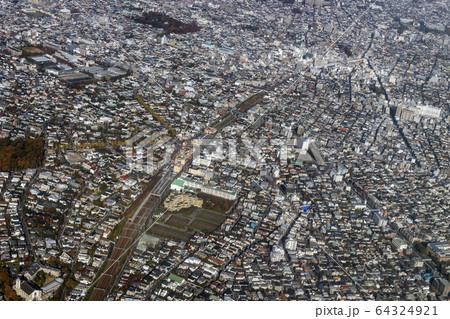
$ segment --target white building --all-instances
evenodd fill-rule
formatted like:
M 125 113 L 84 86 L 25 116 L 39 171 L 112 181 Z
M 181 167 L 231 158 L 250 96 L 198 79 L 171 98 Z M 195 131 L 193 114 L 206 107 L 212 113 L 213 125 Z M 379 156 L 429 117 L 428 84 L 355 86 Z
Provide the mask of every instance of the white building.
M 237 196 L 237 192 L 226 190 L 216 187 L 191 179 L 187 177 L 181 177 L 173 181 L 171 185 L 171 190 L 182 191 L 189 190 L 196 191 L 198 190 L 204 193 L 218 197 L 230 200 L 235 200 Z
M 283 248 L 279 246 L 275 245 L 274 245 L 270 254 L 270 258 L 272 262 L 277 262 L 286 260 L 285 259 L 285 252 Z
M 438 108 L 427 105 L 415 105 L 411 102 L 406 101 L 397 106 L 395 117 L 401 120 L 408 121 L 413 120 L 417 116 L 429 117 L 434 118 L 440 118 L 442 109 Z
M 398 237 L 396 237 L 392 239 L 392 243 L 396 250 L 401 251 L 408 248 L 406 247 L 408 247 L 406 242 L 400 238 Z
M 377 212 L 375 212 L 373 216 L 373 220 L 376 225 L 380 227 L 386 226 L 387 224 L 387 219 L 385 219 L 382 215 Z
M 19 277 L 14 285 L 14 289 L 18 296 L 22 297 L 24 300 L 28 301 L 37 300 L 41 300 L 42 296 L 42 292 L 40 288 L 32 282 L 30 281 L 21 281 Z

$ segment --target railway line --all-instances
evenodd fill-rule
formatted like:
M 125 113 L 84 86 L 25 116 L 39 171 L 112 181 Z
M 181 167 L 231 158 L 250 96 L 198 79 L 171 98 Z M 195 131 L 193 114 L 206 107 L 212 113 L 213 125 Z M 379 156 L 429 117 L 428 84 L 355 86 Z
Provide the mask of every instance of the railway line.
M 127 257 L 127 253 L 134 244 L 136 240 L 143 232 L 148 220 L 150 220 L 154 210 L 157 208 L 161 200 L 161 194 L 155 194 L 153 190 L 165 191 L 161 184 L 168 186 L 167 180 L 171 178 L 172 175 L 170 173 L 163 176 L 159 176 L 158 180 L 149 191 L 142 204 L 138 207 L 136 212 L 126 223 L 114 246 L 103 272 L 98 279 L 92 286 L 93 290 L 88 300 L 93 301 L 97 301 L 104 300 L 108 294 L 117 278 Z

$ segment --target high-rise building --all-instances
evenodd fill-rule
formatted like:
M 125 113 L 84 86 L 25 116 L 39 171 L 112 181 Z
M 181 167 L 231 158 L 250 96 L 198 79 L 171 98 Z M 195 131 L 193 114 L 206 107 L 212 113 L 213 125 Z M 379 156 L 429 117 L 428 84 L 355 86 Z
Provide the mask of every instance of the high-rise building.
M 450 284 L 446 279 L 442 278 L 434 278 L 431 283 L 433 287 L 434 288 L 435 288 L 438 293 L 443 296 L 446 297 L 449 295 L 450 291 Z
M 415 116 L 420 116 L 436 118 L 440 118 L 441 113 L 441 109 L 427 105 L 418 105 L 416 106 L 411 103 L 403 103 L 397 106 L 396 111 L 395 117 L 400 120 L 409 121 L 414 120 Z
M 306 4 L 320 7 L 323 6 L 325 1 L 323 0 L 306 0 Z

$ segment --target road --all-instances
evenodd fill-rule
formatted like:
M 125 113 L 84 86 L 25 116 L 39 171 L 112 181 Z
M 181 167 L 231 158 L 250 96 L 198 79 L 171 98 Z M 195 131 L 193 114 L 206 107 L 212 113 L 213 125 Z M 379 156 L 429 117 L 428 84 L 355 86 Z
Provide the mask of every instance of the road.
M 420 258 L 433 274 L 434 276 L 438 275 L 440 278 L 440 273 L 437 269 L 435 264 L 432 262 L 427 262 L 429 261 L 425 260 L 429 258 L 424 258 L 419 251 L 415 248 L 414 243 L 411 242 L 399 232 L 399 230 L 394 227 L 394 223 L 390 218 L 386 217 L 388 221 L 388 225 L 395 231 L 396 235 L 396 236 L 401 238 L 406 242 L 407 242 L 409 248 L 413 251 L 415 256 Z M 359 198 L 364 202 L 367 196 L 367 191 L 364 195 L 360 194 L 359 190 L 356 188 L 355 183 L 351 180 L 347 180 L 349 181 L 345 181 L 352 187 L 352 189 Z M 367 206 L 371 209 L 375 209 L 373 210 L 379 209 L 379 208 L 367 201 Z
M 30 189 L 32 185 L 42 170 L 45 166 L 45 162 L 46 158 L 48 145 L 47 138 L 47 130 L 48 124 L 46 121 L 43 126 L 42 133 L 42 138 L 44 142 L 44 146 L 43 155 L 40 167 L 36 169 L 35 173 L 32 178 L 28 183 L 20 199 L 18 207 L 18 213 L 21 224 L 22 224 L 24 236 L 27 244 L 27 248 L 31 257 L 34 257 L 35 255 L 32 243 L 31 238 L 24 215 L 23 208 L 24 208 L 24 204 L 26 200 Z
M 73 258 L 70 267 L 70 273 L 65 277 L 67 278 L 71 278 L 73 277 L 75 264 L 77 263 L 79 253 L 84 243 L 89 236 L 92 232 L 90 231 L 91 232 L 86 232 L 86 233 L 82 240 L 81 240 Z M 96 223 L 92 229 L 93 229 L 94 232 L 98 226 L 99 225 L 109 217 L 112 213 L 113 212 L 110 212 L 104 216 L 100 221 Z M 61 294 L 61 301 L 64 301 L 66 296 L 67 291 L 67 287 L 64 287 Z
M 163 173 L 156 184 L 151 188 L 131 219 L 129 219 L 117 240 L 103 273 L 101 273 L 99 279 L 91 285 L 92 293 L 88 300 L 95 301 L 104 300 L 108 295 L 114 284 L 119 278 L 128 257 L 133 251 L 136 239 L 142 234 L 145 225 L 152 215 L 154 211 L 160 203 L 162 195 L 167 191 L 171 183 L 178 174 L 171 172 L 173 168 L 172 164 L 166 164 L 166 166 L 161 167 L 158 173 Z M 244 112 L 262 101 L 264 97 L 269 91 L 274 89 L 286 81 L 284 79 L 276 84 L 260 91 L 260 92 L 250 97 L 239 105 L 237 109 Z M 210 135 L 199 133 L 195 138 L 209 138 L 213 137 L 221 131 L 224 127 L 237 118 L 233 111 L 228 111 L 224 117 L 212 126 L 217 130 L 214 134 Z M 181 147 L 180 141 L 174 137 L 168 144 L 174 143 L 175 147 L 171 155 L 171 160 L 176 157 Z M 186 160 L 185 166 L 189 164 L 192 160 L 193 154 L 190 159 Z M 147 231 L 156 223 L 157 219 L 145 230 Z
M 76 197 L 71 200 L 70 206 L 65 215 L 64 221 L 63 222 L 58 233 L 57 240 L 57 242 L 61 249 L 61 239 L 67 226 L 69 220 L 72 215 L 73 211 L 73 208 L 77 199 L 82 195 L 89 184 L 90 181 L 92 181 L 97 174 L 99 170 L 98 166 L 96 170 L 89 179 L 88 181 L 86 181 L 78 193 Z

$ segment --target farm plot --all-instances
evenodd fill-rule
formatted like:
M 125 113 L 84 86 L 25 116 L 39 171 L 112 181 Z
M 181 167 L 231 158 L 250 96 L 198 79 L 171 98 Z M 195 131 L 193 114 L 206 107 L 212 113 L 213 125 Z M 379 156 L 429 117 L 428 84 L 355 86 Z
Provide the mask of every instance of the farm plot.
M 186 225 L 190 222 L 190 219 L 182 216 L 176 215 L 171 215 L 169 219 L 166 222 L 166 224 L 174 227 L 184 229 Z
M 210 232 L 214 230 L 218 227 L 218 224 L 211 223 L 207 221 L 200 219 L 196 219 L 188 226 L 190 229 L 197 230 L 204 232 Z
M 209 222 L 219 225 L 220 224 L 226 219 L 226 215 L 209 211 L 207 210 L 201 209 L 197 209 L 194 213 L 196 212 L 197 213 L 196 218 L 208 221 Z
M 149 232 L 150 234 L 165 238 L 168 238 L 176 240 L 187 241 L 190 239 L 193 234 L 190 232 L 182 231 L 175 228 L 170 227 L 163 224 L 155 224 L 150 230 Z

